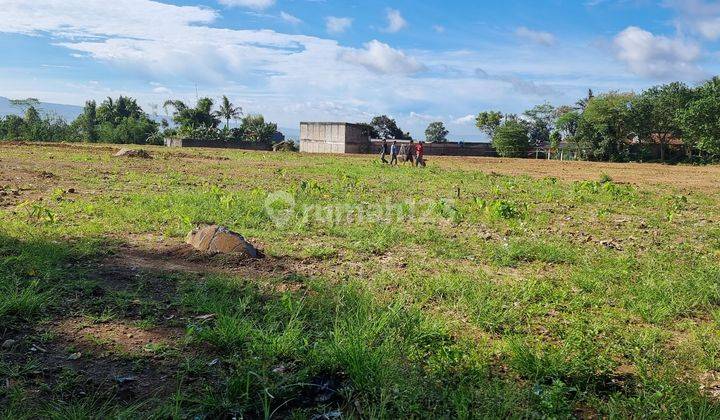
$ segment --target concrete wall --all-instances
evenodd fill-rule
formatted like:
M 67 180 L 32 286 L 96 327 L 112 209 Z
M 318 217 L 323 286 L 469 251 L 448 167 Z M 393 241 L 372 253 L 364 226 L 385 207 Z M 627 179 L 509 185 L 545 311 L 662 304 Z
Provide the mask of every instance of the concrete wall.
M 336 154 L 351 153 L 366 153 L 369 145 L 369 138 L 365 135 L 362 127 L 355 124 L 327 122 L 302 122 L 300 125 L 300 151 L 308 153 L 332 153 Z
M 165 138 L 165 146 L 170 147 L 176 147 L 180 148 L 187 147 L 214 148 L 236 149 L 247 150 L 269 151 L 273 149 L 270 143 L 238 141 L 227 141 L 207 140 L 172 138 Z
M 444 143 L 424 143 L 424 152 L 426 156 L 497 156 L 497 154 L 489 143 L 465 143 L 461 144 L 453 142 L 448 142 Z M 373 139 L 371 142 L 371 152 L 379 155 L 382 140 Z M 398 145 L 408 144 L 408 141 L 397 140 Z M 393 140 L 388 140 L 388 145 L 392 144 Z

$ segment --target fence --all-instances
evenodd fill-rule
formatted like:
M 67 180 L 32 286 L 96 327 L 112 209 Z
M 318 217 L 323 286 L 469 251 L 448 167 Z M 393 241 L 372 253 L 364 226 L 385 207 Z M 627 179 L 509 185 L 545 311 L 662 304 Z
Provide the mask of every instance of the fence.
M 483 156 L 493 157 L 498 155 L 489 143 L 462 143 L 448 142 L 446 143 L 423 143 L 425 155 L 432 156 L 474 156 L 478 157 Z M 380 154 L 382 141 L 374 139 L 371 142 L 370 152 L 376 154 Z M 405 141 L 397 140 L 398 146 L 409 145 L 409 141 Z M 392 144 L 393 140 L 389 140 L 388 145 Z
M 169 147 L 184 148 L 188 147 L 207 148 L 215 148 L 236 149 L 262 151 L 268 151 L 272 150 L 272 144 L 268 142 L 231 141 L 215 140 L 187 139 L 188 138 L 165 138 L 165 146 Z

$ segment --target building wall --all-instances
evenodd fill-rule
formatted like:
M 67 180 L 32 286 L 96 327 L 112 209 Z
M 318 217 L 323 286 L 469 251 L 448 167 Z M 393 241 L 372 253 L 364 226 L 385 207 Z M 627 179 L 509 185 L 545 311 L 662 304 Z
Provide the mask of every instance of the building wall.
M 336 122 L 301 122 L 300 127 L 300 151 L 308 153 L 351 154 L 379 153 L 381 140 L 370 140 L 367 135 L 363 126 L 355 124 Z M 424 143 L 426 155 L 463 156 L 497 156 L 489 143 L 449 143 Z M 398 143 L 409 143 L 406 141 L 398 141 Z
M 195 139 L 169 138 L 165 138 L 165 146 L 181 148 L 188 147 L 211 148 L 239 149 L 244 150 L 249 150 L 268 151 L 272 150 L 272 145 L 269 143 L 258 142 L 236 141 L 201 140 Z
M 300 151 L 308 153 L 331 153 L 335 154 L 352 153 L 367 153 L 369 142 L 369 138 L 365 136 L 362 127 L 354 124 L 325 122 L 304 122 L 300 124 Z

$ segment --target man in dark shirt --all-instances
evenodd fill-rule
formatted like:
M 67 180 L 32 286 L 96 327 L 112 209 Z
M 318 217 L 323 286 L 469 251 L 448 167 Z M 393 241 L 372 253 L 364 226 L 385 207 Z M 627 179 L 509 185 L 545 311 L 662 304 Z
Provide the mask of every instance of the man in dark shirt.
M 415 142 L 411 139 L 409 142 L 409 146 L 407 147 L 406 162 L 410 162 L 411 166 L 414 166 L 414 158 L 416 149 L 414 143 Z
M 382 162 L 387 164 L 388 162 L 385 158 L 388 152 L 388 147 L 387 142 L 384 138 L 381 145 L 381 160 Z

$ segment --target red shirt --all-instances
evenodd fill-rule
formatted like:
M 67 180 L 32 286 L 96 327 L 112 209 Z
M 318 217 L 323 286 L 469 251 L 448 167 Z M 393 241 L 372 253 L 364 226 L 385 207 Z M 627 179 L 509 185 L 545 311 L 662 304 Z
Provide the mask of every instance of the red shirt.
M 423 157 L 424 151 L 424 147 L 422 143 L 418 143 L 416 146 L 416 153 L 418 157 Z

